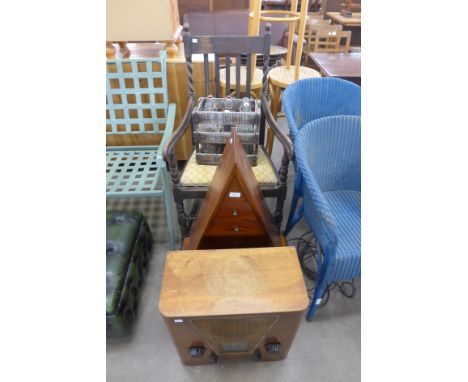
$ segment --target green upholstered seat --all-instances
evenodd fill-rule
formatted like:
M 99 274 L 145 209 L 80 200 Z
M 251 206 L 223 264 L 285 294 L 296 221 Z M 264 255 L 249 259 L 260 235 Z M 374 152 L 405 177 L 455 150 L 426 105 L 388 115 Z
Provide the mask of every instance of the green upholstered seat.
M 140 290 L 147 267 L 153 241 L 151 233 L 143 215 L 139 212 L 108 212 L 106 218 L 106 330 L 108 336 L 124 336 L 129 334 L 137 312 Z

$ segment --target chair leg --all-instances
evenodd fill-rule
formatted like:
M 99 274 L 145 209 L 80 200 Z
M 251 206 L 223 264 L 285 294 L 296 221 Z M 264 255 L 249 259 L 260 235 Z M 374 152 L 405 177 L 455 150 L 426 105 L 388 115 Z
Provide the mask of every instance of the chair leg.
M 300 172 L 296 167 L 296 172 L 295 176 L 293 196 L 292 198 L 290 210 L 286 227 L 285 231 L 285 235 L 288 235 L 295 225 L 299 222 L 303 215 L 304 206 L 303 202 L 300 206 L 298 210 L 297 205 L 300 198 L 302 198 L 302 177 Z
M 283 212 L 284 202 L 286 198 L 287 192 L 287 178 L 288 174 L 289 160 L 285 152 L 284 152 L 281 160 L 281 164 L 278 173 L 279 184 L 281 187 L 281 191 L 278 196 L 277 203 L 275 213 L 275 223 L 278 229 L 278 232 L 280 232 L 283 218 Z
M 283 210 L 285 198 L 285 192 L 284 195 L 278 196 L 274 216 L 274 222 L 277 228 L 278 232 L 281 232 L 281 226 L 283 218 Z
M 294 218 L 296 213 L 297 203 L 299 198 L 298 193 L 294 189 L 294 193 L 292 198 L 290 210 L 284 234 L 286 236 L 288 235 L 294 226 L 298 221 L 299 220 Z
M 166 211 L 166 215 L 168 227 L 168 233 L 169 245 L 170 249 L 175 250 L 174 233 L 173 210 L 173 198 L 171 190 L 171 186 L 169 180 L 166 168 L 164 167 L 161 172 L 162 174 L 162 180 L 163 184 L 164 196 Z
M 311 305 L 307 314 L 307 321 L 311 321 L 315 314 L 317 309 L 320 304 L 328 284 L 330 281 L 328 277 L 328 270 L 330 265 L 327 259 L 323 259 L 323 262 L 318 261 L 317 267 L 317 271 L 315 289 L 314 294 Z M 317 247 L 318 255 L 322 254 L 322 250 L 317 242 Z
M 187 222 L 188 222 L 184 207 L 183 199 L 181 200 L 176 200 L 176 205 L 178 217 L 178 222 L 180 227 L 181 233 L 181 239 L 183 242 L 183 240 L 187 235 L 188 237 L 188 231 Z
M 325 290 L 326 289 L 322 286 L 318 287 L 317 285 L 312 301 L 312 302 L 307 314 L 307 321 L 311 322 L 313 318 L 317 310 L 317 309 L 321 302 L 321 298 L 323 297 Z

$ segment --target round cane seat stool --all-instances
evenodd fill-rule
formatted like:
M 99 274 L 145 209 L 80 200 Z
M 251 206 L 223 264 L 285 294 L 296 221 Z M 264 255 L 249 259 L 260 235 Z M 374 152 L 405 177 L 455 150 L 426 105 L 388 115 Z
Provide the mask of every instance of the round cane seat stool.
M 274 68 L 269 71 L 269 81 L 271 100 L 271 112 L 276 121 L 277 115 L 281 107 L 280 102 L 281 91 L 291 84 L 295 82 L 295 66 L 291 65 L 289 70 L 287 66 L 279 66 Z M 316 77 L 321 77 L 321 74 L 316 70 L 304 66 L 300 66 L 299 71 L 299 76 L 298 80 Z M 266 149 L 269 156 L 271 155 L 273 146 L 273 139 L 274 137 L 272 131 L 268 128 Z
M 253 91 L 262 89 L 263 70 L 259 68 L 255 68 L 254 74 L 251 80 L 251 94 L 255 98 L 259 98 L 258 95 Z M 240 91 L 245 93 L 246 87 L 246 82 L 247 72 L 245 66 L 240 66 Z M 236 90 L 236 70 L 235 66 L 230 66 L 230 90 L 231 92 Z M 224 68 L 220 70 L 220 87 L 224 92 L 226 88 L 226 69 Z
M 269 80 L 272 85 L 279 86 L 280 88 L 284 89 L 289 85 L 296 81 L 295 78 L 295 66 L 290 66 L 289 70 L 286 66 L 280 66 L 275 68 L 274 68 L 269 71 Z M 321 77 L 320 73 L 316 70 L 306 67 L 300 65 L 299 74 L 299 80 L 307 78 L 317 77 Z

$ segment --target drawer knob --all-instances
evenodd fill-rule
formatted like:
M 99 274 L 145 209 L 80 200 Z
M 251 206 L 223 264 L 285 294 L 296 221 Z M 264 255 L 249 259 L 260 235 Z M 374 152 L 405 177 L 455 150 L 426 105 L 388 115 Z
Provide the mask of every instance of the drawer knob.
M 235 232 L 239 232 L 239 227 L 238 226 L 234 226 L 233 231 Z
M 238 216 L 239 214 L 237 210 L 235 209 L 233 209 L 232 212 L 232 216 Z

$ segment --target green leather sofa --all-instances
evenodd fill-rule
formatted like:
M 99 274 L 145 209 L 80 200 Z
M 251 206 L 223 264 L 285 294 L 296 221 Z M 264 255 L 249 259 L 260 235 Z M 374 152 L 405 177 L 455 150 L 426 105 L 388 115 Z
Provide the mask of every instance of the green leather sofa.
M 152 234 L 141 212 L 108 212 L 106 218 L 106 332 L 108 337 L 120 337 L 129 335 L 136 316 L 142 283 L 146 272 L 153 242 Z

